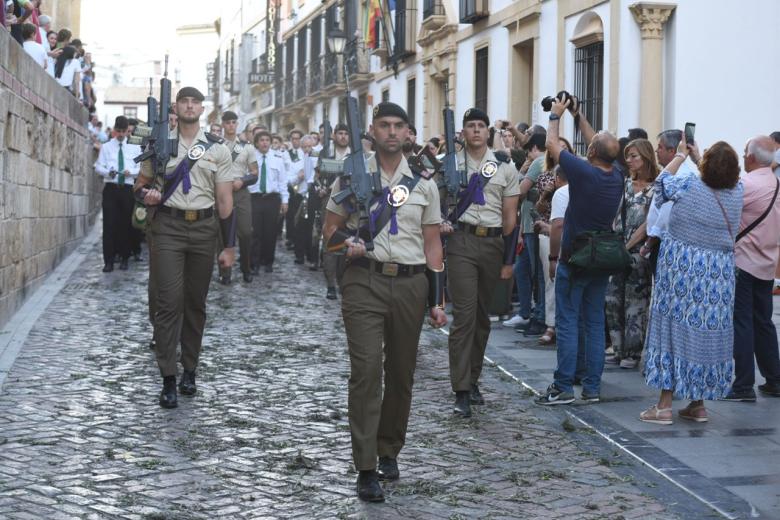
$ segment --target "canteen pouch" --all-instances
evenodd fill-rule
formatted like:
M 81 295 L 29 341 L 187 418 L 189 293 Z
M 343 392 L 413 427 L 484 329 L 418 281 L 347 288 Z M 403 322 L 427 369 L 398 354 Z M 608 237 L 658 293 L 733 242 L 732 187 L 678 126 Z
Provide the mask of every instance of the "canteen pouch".
M 136 201 L 133 208 L 132 212 L 131 223 L 133 228 L 143 231 L 146 229 L 147 215 L 148 215 L 147 208 L 142 204 Z
M 630 272 L 631 267 L 631 258 L 625 247 L 622 236 L 618 233 L 611 231 L 586 231 L 576 236 L 573 243 L 572 252 L 567 261 L 574 274 L 587 275 L 610 275 Z

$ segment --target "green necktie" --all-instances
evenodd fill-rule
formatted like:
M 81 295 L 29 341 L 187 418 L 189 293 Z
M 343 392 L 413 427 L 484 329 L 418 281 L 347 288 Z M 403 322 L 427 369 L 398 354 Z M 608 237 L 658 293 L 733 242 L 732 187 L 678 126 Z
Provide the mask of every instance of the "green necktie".
M 263 155 L 263 161 L 261 166 L 260 189 L 261 193 L 266 193 L 266 187 L 267 175 L 266 166 L 265 155 Z
M 125 177 L 123 173 L 125 169 L 124 164 L 124 159 L 122 147 L 122 143 L 120 140 L 119 144 L 118 161 L 118 171 L 119 173 L 118 178 L 118 182 L 119 186 L 124 185 L 124 181 Z

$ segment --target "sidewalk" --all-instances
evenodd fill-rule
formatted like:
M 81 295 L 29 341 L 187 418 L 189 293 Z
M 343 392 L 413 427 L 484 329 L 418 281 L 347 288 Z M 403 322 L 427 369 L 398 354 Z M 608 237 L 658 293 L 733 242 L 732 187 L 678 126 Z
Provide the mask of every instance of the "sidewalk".
M 253 284 L 212 285 L 208 305 L 209 315 L 199 373 L 199 395 L 180 399 L 179 409 L 165 411 L 156 404 L 161 380 L 148 343 L 150 331 L 146 319 L 146 263 L 132 264 L 130 270 L 103 274 L 98 241 L 82 246 L 71 275 L 58 281 L 62 290 L 47 285 L 51 301 L 27 308 L 26 320 L 34 322 L 28 336 L 6 329 L 0 338 L 14 337 L 21 347 L 0 391 L 0 519 L 161 519 L 316 518 L 524 519 L 715 518 L 713 511 L 560 411 L 541 410 L 530 403 L 530 394 L 495 366 L 486 366 L 482 385 L 488 402 L 466 422 L 452 417 L 445 335 L 427 328 L 421 342 L 407 444 L 399 459 L 402 480 L 386 486 L 387 504 L 365 505 L 355 498 L 346 405 L 349 370 L 339 308 L 324 298 L 323 274 L 293 265 L 291 255 L 282 252 L 275 273 L 258 276 Z M 498 331 L 493 343 L 517 352 L 511 333 Z
M 657 426 L 639 422 L 638 414 L 657 400 L 657 391 L 646 386 L 639 370 L 625 370 L 607 364 L 602 384 L 601 403 L 594 405 L 578 403 L 565 409 L 574 417 L 586 423 L 623 451 L 642 461 L 702 501 L 716 507 L 725 517 L 749 515 L 757 518 L 780 519 L 780 414 L 778 410 L 780 400 L 759 395 L 756 403 L 707 402 L 710 420 L 706 425 L 676 420 L 673 426 Z M 530 387 L 541 393 L 552 382 L 556 361 L 556 348 L 539 346 L 536 338 L 529 339 L 494 322 L 486 356 Z M 780 296 L 774 298 L 774 321 L 780 330 Z M 760 385 L 764 380 L 757 371 L 756 380 Z M 675 400 L 675 412 L 681 405 Z

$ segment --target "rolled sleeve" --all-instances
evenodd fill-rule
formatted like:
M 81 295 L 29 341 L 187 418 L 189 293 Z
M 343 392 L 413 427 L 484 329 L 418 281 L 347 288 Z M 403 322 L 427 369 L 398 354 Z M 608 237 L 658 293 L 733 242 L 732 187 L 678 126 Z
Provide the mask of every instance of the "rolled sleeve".
M 439 193 L 435 183 L 431 180 L 423 180 L 425 196 L 427 204 L 424 208 L 422 218 L 422 225 L 435 225 L 440 224 L 442 220 L 441 215 Z

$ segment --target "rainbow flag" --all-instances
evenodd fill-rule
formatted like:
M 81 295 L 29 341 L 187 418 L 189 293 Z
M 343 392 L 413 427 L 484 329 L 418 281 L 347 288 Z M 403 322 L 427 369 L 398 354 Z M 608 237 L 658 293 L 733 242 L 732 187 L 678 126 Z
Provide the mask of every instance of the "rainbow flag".
M 382 12 L 380 0 L 369 0 L 364 20 L 364 38 L 366 43 L 366 47 L 373 49 L 377 48 L 379 43 L 378 28 L 378 24 L 382 15 Z

